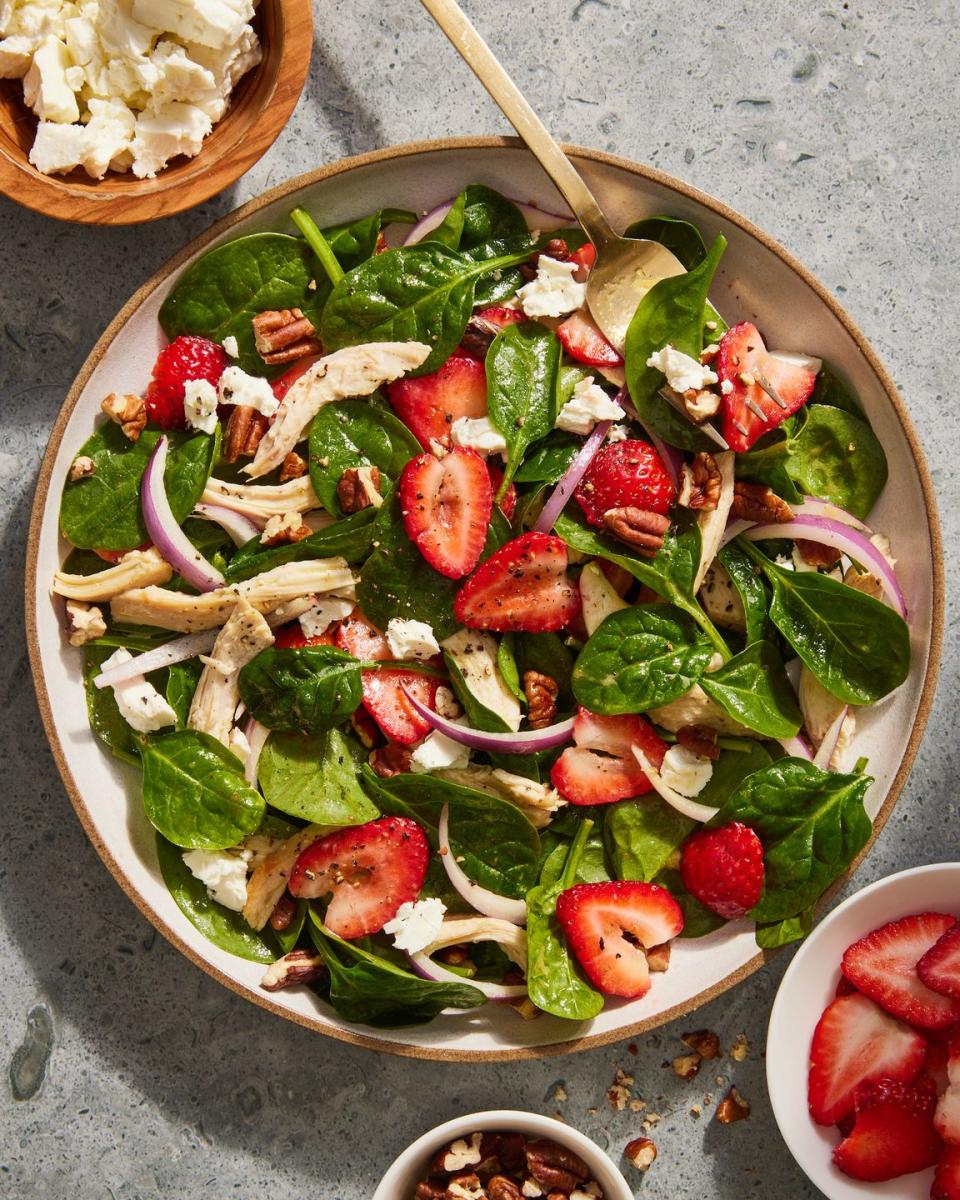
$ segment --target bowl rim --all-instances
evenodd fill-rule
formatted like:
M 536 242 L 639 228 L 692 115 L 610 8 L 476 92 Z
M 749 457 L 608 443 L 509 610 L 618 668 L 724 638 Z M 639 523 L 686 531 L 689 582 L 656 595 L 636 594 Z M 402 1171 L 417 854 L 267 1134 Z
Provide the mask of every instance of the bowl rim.
M 469 136 L 409 142 L 345 158 L 294 177 L 251 200 L 191 240 L 134 292 L 99 337 L 76 377 L 54 423 L 40 467 L 28 531 L 25 577 L 25 624 L 29 659 L 43 726 L 67 795 L 90 841 L 121 888 L 148 921 L 189 960 L 231 991 L 294 1023 L 352 1045 L 404 1057 L 440 1061 L 515 1061 L 555 1056 L 621 1041 L 682 1017 L 708 1003 L 758 970 L 775 951 L 761 951 L 722 979 L 687 1000 L 653 1016 L 615 1030 L 586 1034 L 548 1045 L 479 1050 L 401 1044 L 346 1025 L 325 1025 L 313 1017 L 289 1011 L 268 997 L 252 993 L 189 947 L 167 923 L 152 911 L 126 877 L 89 818 L 85 802 L 74 779 L 54 725 L 51 704 L 42 669 L 37 628 L 37 575 L 40 532 L 56 457 L 69 420 L 88 381 L 117 334 L 154 289 L 203 248 L 269 204 L 336 175 L 391 160 L 446 150 L 518 149 L 529 152 L 520 138 L 501 136 Z M 819 299 L 846 330 L 880 382 L 899 421 L 920 480 L 929 531 L 932 573 L 931 622 L 928 658 L 917 711 L 902 760 L 873 823 L 870 841 L 818 902 L 820 912 L 851 877 L 873 845 L 894 808 L 916 756 L 934 698 L 942 648 L 944 616 L 944 575 L 942 537 L 932 478 L 916 430 L 891 377 L 857 325 L 820 281 L 779 243 L 725 203 L 660 170 L 615 154 L 567 143 L 563 148 L 574 158 L 617 168 L 654 182 L 712 211 L 770 249 L 814 291 Z

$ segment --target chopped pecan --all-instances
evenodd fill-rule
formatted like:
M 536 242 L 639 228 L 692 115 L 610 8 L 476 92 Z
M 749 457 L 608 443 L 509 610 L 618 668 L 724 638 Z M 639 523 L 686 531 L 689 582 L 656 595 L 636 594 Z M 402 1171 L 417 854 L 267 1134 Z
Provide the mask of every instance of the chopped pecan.
M 729 1050 L 730 1057 L 735 1061 L 740 1062 L 745 1061 L 749 1053 L 749 1042 L 744 1034 L 740 1032 L 734 1040 Z
M 722 489 L 722 476 L 714 456 L 707 452 L 699 452 L 691 463 L 683 465 L 678 500 L 680 504 L 693 510 L 714 511 L 717 507 Z
M 345 470 L 337 485 L 337 497 L 342 510 L 347 516 L 372 506 L 378 508 L 384 503 L 381 492 L 381 475 L 377 466 L 362 466 Z
M 664 537 L 670 525 L 670 519 L 665 516 L 634 507 L 621 507 L 608 510 L 603 514 L 604 525 L 613 535 L 645 556 L 652 558 L 664 543 Z
M 322 353 L 322 345 L 316 337 L 316 330 L 313 324 L 299 308 L 264 311 L 251 318 L 256 348 L 265 363 L 272 365 L 287 363 L 306 356 Z
M 650 948 L 647 952 L 647 960 L 650 972 L 665 972 L 669 967 L 671 951 L 671 944 L 668 942 Z
M 137 441 L 146 426 L 147 420 L 147 408 L 143 397 L 131 394 L 121 394 L 113 392 L 106 396 L 101 403 L 101 409 L 111 420 L 120 425 L 122 432 L 130 441 Z
M 268 547 L 295 543 L 303 540 L 311 535 L 312 531 L 302 520 L 301 515 L 297 512 L 291 512 L 281 515 L 275 515 L 268 520 L 264 528 L 260 541 L 261 546 Z
M 511 1172 L 516 1173 L 522 1170 L 525 1164 L 525 1139 L 523 1135 L 518 1133 L 506 1133 L 499 1136 L 497 1147 L 497 1155 L 504 1167 Z
M 247 405 L 233 406 L 226 428 L 223 454 L 225 462 L 234 463 L 241 457 L 252 457 L 256 452 L 260 442 L 269 427 L 269 420 L 256 409 Z
M 721 405 L 721 398 L 718 393 L 707 389 L 699 389 L 691 388 L 682 393 L 668 389 L 672 398 L 676 400 L 690 421 L 696 425 L 703 425 L 717 414 Z
M 732 515 L 737 518 L 760 523 L 783 523 L 791 521 L 794 515 L 789 505 L 766 485 L 741 481 L 734 483 L 734 494 L 732 506 Z
M 707 1060 L 719 1058 L 722 1054 L 719 1037 L 715 1032 L 708 1030 L 698 1030 L 681 1034 L 681 1040 L 702 1058 Z
M 625 1147 L 624 1154 L 634 1167 L 643 1172 L 648 1170 L 657 1157 L 657 1149 L 655 1143 L 647 1137 L 639 1137 L 629 1142 Z
M 278 479 L 279 483 L 282 483 L 305 476 L 308 470 L 308 464 L 301 456 L 294 451 L 289 451 L 281 466 Z
M 720 757 L 720 748 L 718 744 L 718 731 L 705 725 L 694 724 L 680 727 L 676 732 L 677 743 L 694 754 L 715 761 Z
M 412 754 L 410 748 L 394 742 L 390 742 L 386 746 L 382 746 L 373 751 L 368 759 L 369 764 L 377 775 L 383 778 L 390 778 L 409 771 Z
M 797 538 L 795 544 L 797 549 L 805 563 L 818 569 L 832 570 L 837 566 L 841 558 L 840 552 L 819 542 Z
M 446 1193 L 446 1200 L 487 1200 L 487 1194 L 480 1179 L 475 1172 L 457 1174 L 448 1181 Z
M 269 966 L 259 984 L 263 989 L 271 992 L 311 982 L 323 974 L 325 968 L 322 958 L 305 950 L 293 950 Z
M 447 965 L 461 967 L 470 961 L 470 949 L 468 944 L 456 944 L 440 950 L 436 955 L 436 958 Z
M 100 607 L 80 601 L 68 599 L 66 603 L 66 619 L 69 644 L 76 646 L 81 646 L 104 635 L 108 630 Z
M 284 893 L 278 901 L 269 919 L 269 925 L 275 932 L 281 932 L 289 928 L 297 912 L 297 904 L 289 894 Z
M 453 1174 L 464 1171 L 469 1167 L 476 1167 L 482 1160 L 481 1144 L 483 1135 L 478 1131 L 465 1138 L 456 1139 L 437 1153 L 429 1166 L 431 1174 L 438 1173 Z
M 531 729 L 538 729 L 550 725 L 557 711 L 558 683 L 549 676 L 533 670 L 527 670 L 523 676 L 523 686 L 528 708 L 528 719 Z
M 491 1177 L 487 1183 L 487 1194 L 490 1200 L 523 1200 L 523 1194 L 515 1182 L 505 1176 L 497 1174 Z
M 722 1124 L 727 1124 L 746 1119 L 750 1114 L 750 1106 L 734 1085 L 718 1104 L 715 1115 L 718 1122 Z
M 700 1072 L 701 1056 L 697 1053 L 677 1056 L 673 1059 L 672 1066 L 675 1075 L 679 1078 L 686 1081 L 692 1079 Z
M 414 1196 L 414 1200 L 445 1200 L 446 1194 L 446 1187 L 441 1184 L 428 1181 L 418 1183 Z
M 528 1171 L 541 1186 L 551 1190 L 558 1190 L 568 1194 L 574 1190 L 578 1183 L 586 1181 L 590 1173 L 587 1164 L 574 1152 L 554 1141 L 547 1139 L 538 1139 L 528 1143 L 525 1149 Z
M 93 459 L 87 456 L 78 456 L 71 465 L 69 476 L 70 482 L 76 482 L 84 478 L 92 477 L 96 471 L 96 465 Z

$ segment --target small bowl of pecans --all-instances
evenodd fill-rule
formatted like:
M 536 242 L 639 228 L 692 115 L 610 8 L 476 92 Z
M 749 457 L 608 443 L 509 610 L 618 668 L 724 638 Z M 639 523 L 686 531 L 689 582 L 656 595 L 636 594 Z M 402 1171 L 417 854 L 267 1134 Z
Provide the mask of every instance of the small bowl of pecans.
M 557 1200 L 632 1200 L 633 1194 L 611 1159 L 587 1136 L 552 1118 L 522 1111 L 495 1110 L 470 1114 L 442 1124 L 417 1139 L 393 1162 L 374 1195 L 373 1200 Z

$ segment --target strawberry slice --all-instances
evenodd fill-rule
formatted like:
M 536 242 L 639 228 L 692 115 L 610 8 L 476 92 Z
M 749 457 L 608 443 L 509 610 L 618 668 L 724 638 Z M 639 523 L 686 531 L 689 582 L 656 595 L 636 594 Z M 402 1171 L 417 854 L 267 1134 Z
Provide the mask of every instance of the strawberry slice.
M 732 389 L 723 396 L 724 419 L 722 432 L 731 449 L 737 452 L 746 451 L 764 434 L 776 427 L 796 411 L 810 398 L 817 374 L 787 356 L 775 356 L 769 353 L 756 327 L 751 322 L 743 322 L 728 330 L 722 337 L 713 367 L 721 384 L 728 383 Z
M 947 1078 L 947 1086 L 940 1097 L 935 1114 L 935 1127 L 945 1142 L 955 1146 L 960 1146 L 960 1038 L 954 1038 L 949 1047 L 945 1064 L 945 1071 Z M 936 1079 L 934 1068 L 928 1072 Z
M 682 849 L 680 866 L 681 876 L 685 887 L 694 897 L 716 914 L 730 920 L 741 918 L 760 900 L 764 881 L 763 846 L 757 834 L 743 823 L 734 821 L 724 826 L 697 831 L 687 840 Z
M 939 1161 L 942 1145 L 933 1125 L 933 1115 L 936 1099 L 932 1083 L 926 1079 L 907 1084 L 885 1077 L 876 1081 L 862 1084 L 857 1089 L 855 1102 L 856 1118 L 852 1132 L 834 1149 L 833 1158 L 835 1165 L 848 1176 L 865 1181 L 879 1182 L 929 1168 Z
M 274 632 L 275 639 L 274 644 L 277 649 L 290 648 L 301 648 L 307 646 L 323 645 L 336 646 L 335 628 L 331 627 L 320 635 L 308 638 L 303 632 L 299 622 L 292 622 L 278 628 Z
M 578 282 L 585 282 L 596 260 L 596 250 L 592 243 L 587 242 L 569 255 L 569 260 L 578 263 L 578 269 L 573 277 Z
M 368 670 L 362 672 L 362 688 L 363 706 L 388 738 L 404 745 L 411 745 L 428 734 L 432 728 L 413 708 L 403 690 L 407 689 L 426 705 L 434 707 L 438 681 L 421 673 L 399 670 Z M 386 637 L 357 609 L 339 625 L 336 635 L 336 644 L 359 659 L 367 661 L 382 661 L 392 658 Z
M 478 418 L 487 414 L 486 376 L 484 363 L 464 353 L 456 352 L 433 374 L 397 380 L 386 387 L 390 402 L 398 417 L 410 428 L 425 450 L 431 450 L 431 439 L 446 447 L 451 445 L 450 430 L 454 421 L 461 417 Z
M 567 552 L 565 543 L 558 537 L 531 531 L 506 543 L 482 564 L 456 595 L 454 609 L 457 620 L 469 628 L 499 631 L 554 632 L 562 628 L 576 615 L 580 607 L 579 590 L 566 574 Z
M 615 881 L 579 884 L 560 894 L 555 912 L 570 947 L 591 983 L 606 994 L 637 999 L 649 991 L 651 980 L 645 950 L 665 943 L 680 933 L 684 925 L 683 914 L 678 904 L 666 889 L 651 883 Z
M 640 440 L 629 439 L 619 442 L 607 443 L 595 455 L 573 494 L 589 523 L 600 528 L 604 527 L 604 514 L 612 508 L 633 507 L 659 514 L 666 514 L 676 500 L 676 488 L 657 451 L 653 446 Z
M 921 913 L 883 926 L 852 945 L 843 954 L 842 971 L 860 991 L 871 998 L 892 1015 L 921 1029 L 932 1030 L 944 1029 L 960 1019 L 960 1001 L 942 995 L 930 989 L 917 974 L 917 963 L 955 922 L 952 916 L 936 913 Z
M 398 484 L 402 520 L 407 534 L 430 565 L 445 577 L 459 579 L 469 574 L 475 567 L 482 553 L 492 512 L 493 494 L 490 477 L 484 459 L 472 449 L 455 447 L 440 460 L 429 452 L 410 460 L 403 469 Z
M 571 804 L 583 806 L 612 803 L 619 800 L 642 795 L 653 789 L 632 751 L 632 747 L 638 746 L 650 761 L 659 768 L 667 747 L 644 718 L 636 715 L 602 716 L 580 707 L 574 723 L 573 738 L 575 745 L 564 750 L 551 769 L 551 780 L 554 786 Z
M 587 365 L 609 367 L 623 367 L 623 359 L 612 345 L 604 336 L 596 324 L 584 310 L 577 310 L 560 324 L 556 329 L 556 333 L 563 347 L 569 356 L 579 362 Z
M 960 924 L 955 924 L 924 954 L 917 964 L 917 973 L 926 986 L 942 994 L 960 1000 Z
M 501 329 L 509 325 L 521 323 L 527 319 L 522 310 L 518 309 L 511 309 L 500 306 L 492 306 L 474 313 L 474 318 Z
M 515 485 L 511 482 L 499 503 L 499 507 L 508 521 L 512 519 L 517 504 L 517 494 Z M 488 459 L 487 468 L 493 494 L 495 497 L 503 480 L 503 472 Z
M 948 1145 L 943 1150 L 937 1165 L 930 1194 L 931 1200 L 960 1200 L 960 1147 Z
M 812 1118 L 819 1124 L 832 1125 L 854 1112 L 855 1090 L 860 1084 L 886 1077 L 908 1084 L 916 1077 L 925 1063 L 926 1042 L 920 1034 L 891 1018 L 870 999 L 856 992 L 835 998 L 826 1008 L 817 1025 L 812 1040 L 808 1081 L 808 1105 Z
M 430 850 L 428 840 L 419 825 L 409 818 L 390 816 L 374 820 L 358 827 L 346 828 L 320 838 L 301 852 L 291 871 L 288 887 L 293 896 L 311 900 L 331 896 L 324 918 L 325 928 L 345 939 L 354 939 L 377 933 L 395 916 L 402 903 L 415 900 L 423 884 L 429 864 Z
M 271 382 L 271 387 L 275 397 L 279 401 L 283 399 L 294 383 L 314 365 L 320 359 L 320 355 L 311 355 L 298 360 L 279 376 Z
M 145 401 L 150 420 L 166 430 L 185 428 L 186 422 L 184 410 L 185 383 L 190 380 L 205 379 L 215 387 L 228 363 L 227 355 L 221 346 L 205 338 L 191 335 L 179 335 L 159 352 L 152 371 L 152 378 L 145 395 Z

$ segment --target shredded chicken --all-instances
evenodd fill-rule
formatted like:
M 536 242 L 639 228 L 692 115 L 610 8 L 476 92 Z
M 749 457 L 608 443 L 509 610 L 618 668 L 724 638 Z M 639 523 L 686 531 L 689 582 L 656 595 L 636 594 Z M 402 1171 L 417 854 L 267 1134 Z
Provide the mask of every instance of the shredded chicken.
M 513 732 L 520 728 L 521 714 L 519 702 L 504 681 L 497 667 L 497 642 L 490 634 L 474 630 L 461 629 L 441 642 L 443 650 L 454 660 L 463 677 L 465 686 L 478 702 L 501 718 Z
M 212 735 L 230 749 L 234 715 L 239 701 L 239 671 L 262 650 L 273 644 L 274 638 L 266 619 L 242 596 L 217 638 L 200 678 L 190 709 L 187 727 Z
M 740 595 L 725 567 L 716 559 L 707 571 L 699 595 L 700 601 L 709 618 L 720 627 L 743 633 L 746 629 L 746 615 Z
M 305 475 L 282 484 L 274 485 L 239 484 L 220 480 L 213 477 L 209 478 L 201 498 L 201 503 L 229 508 L 256 521 L 264 521 L 274 516 L 292 512 L 303 513 L 320 508 L 320 503 L 314 491 L 309 476 Z M 333 518 L 329 516 L 325 524 L 332 522 Z
M 451 782 L 496 796 L 509 801 L 519 808 L 535 827 L 544 828 L 549 824 L 553 814 L 566 803 L 556 790 L 544 784 L 508 772 L 498 768 L 473 764 L 465 768 L 453 768 L 436 771 L 436 775 Z
M 444 919 L 438 936 L 423 952 L 429 956 L 444 948 L 458 944 L 491 941 L 497 943 L 508 957 L 525 972 L 527 965 L 527 938 L 525 930 L 509 921 L 484 916 L 476 917 L 455 916 Z
M 762 736 L 727 715 L 697 684 L 686 694 L 669 703 L 649 711 L 646 715 L 655 724 L 673 733 L 685 726 L 701 724 L 726 735 L 758 738 Z
M 139 588 L 165 583 L 172 577 L 173 571 L 154 546 L 145 551 L 135 550 L 128 552 L 114 566 L 88 576 L 58 572 L 54 575 L 53 592 L 71 599 L 89 602 L 110 600 L 132 588 Z
M 310 825 L 298 831 L 266 854 L 257 864 L 247 882 L 247 899 L 241 914 L 252 928 L 259 930 L 265 926 L 285 890 L 293 866 L 302 851 L 313 842 L 331 832 L 333 827 L 317 825 Z

